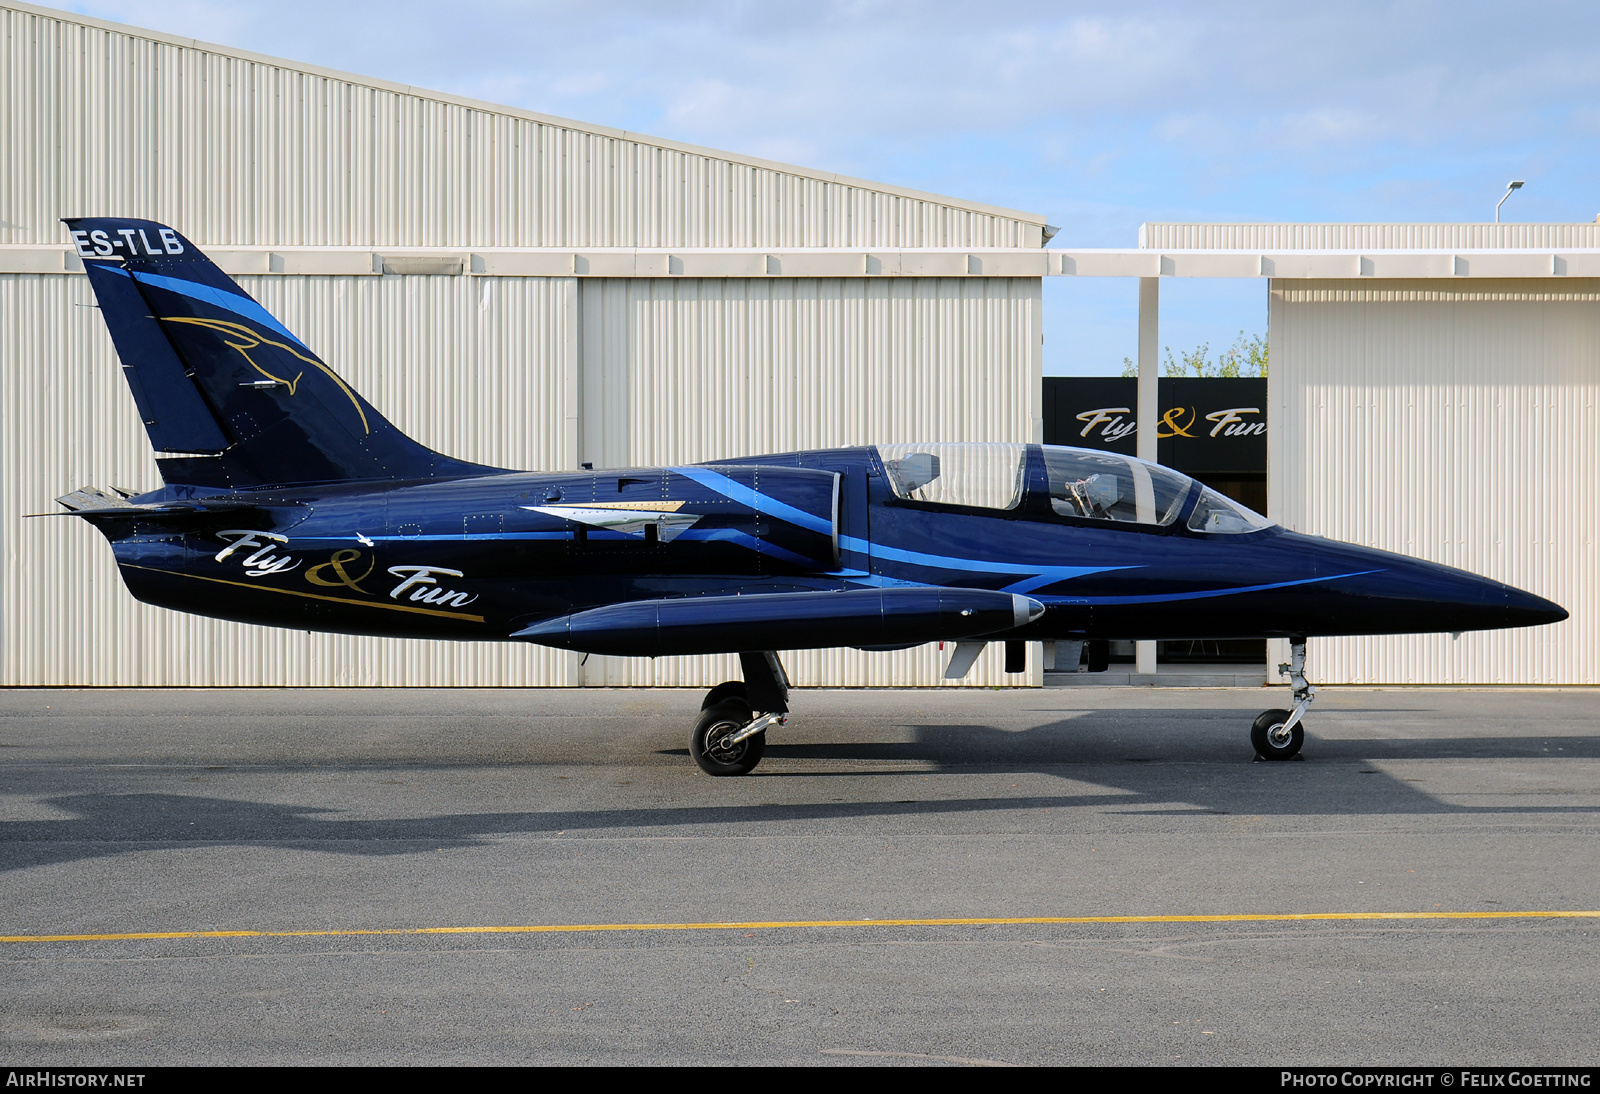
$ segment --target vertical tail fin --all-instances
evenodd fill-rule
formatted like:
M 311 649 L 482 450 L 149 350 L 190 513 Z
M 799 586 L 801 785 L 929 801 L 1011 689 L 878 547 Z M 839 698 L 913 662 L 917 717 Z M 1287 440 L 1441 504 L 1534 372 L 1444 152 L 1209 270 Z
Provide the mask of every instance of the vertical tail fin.
M 243 489 L 270 485 L 357 480 L 410 480 L 483 474 L 499 470 L 441 456 L 403 434 L 330 369 L 315 354 L 175 230 L 143 219 L 78 218 L 65 220 L 95 292 L 165 480 L 174 485 Z

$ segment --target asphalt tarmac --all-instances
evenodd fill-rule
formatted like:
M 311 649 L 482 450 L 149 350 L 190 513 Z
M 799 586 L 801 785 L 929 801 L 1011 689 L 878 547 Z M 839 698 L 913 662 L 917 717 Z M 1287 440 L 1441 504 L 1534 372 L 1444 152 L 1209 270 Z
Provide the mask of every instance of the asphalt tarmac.
M 168 935 L 156 938 L 0 941 L 0 1064 L 118 1066 L 195 1063 L 1407 1064 L 1591 1065 L 1600 1060 L 1600 919 L 1492 914 L 1600 910 L 1600 695 L 1593 690 L 1323 689 L 1309 718 L 1304 762 L 1252 763 L 1248 725 L 1283 689 L 941 691 L 796 691 L 792 725 L 773 734 L 762 767 L 742 780 L 702 776 L 685 751 L 700 694 L 683 691 L 0 690 L 0 936 Z M 1143 917 L 1145 922 L 927 924 L 926 920 Z M 1368 912 L 1472 913 L 1466 918 L 1359 919 Z M 478 928 L 631 925 L 629 930 L 486 931 Z M 1219 916 L 1336 913 L 1346 918 L 1227 920 Z

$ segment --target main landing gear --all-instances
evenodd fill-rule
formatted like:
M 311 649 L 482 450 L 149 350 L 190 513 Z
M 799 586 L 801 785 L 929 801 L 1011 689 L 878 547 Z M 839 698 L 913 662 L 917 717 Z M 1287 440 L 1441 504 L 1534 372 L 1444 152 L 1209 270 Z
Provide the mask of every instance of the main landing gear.
M 1307 682 L 1304 673 L 1306 650 L 1305 637 L 1291 638 L 1291 663 L 1279 665 L 1279 671 L 1290 675 L 1295 703 L 1292 711 L 1279 709 L 1265 711 L 1256 718 L 1251 730 L 1251 739 L 1258 760 L 1265 761 L 1291 760 L 1299 755 L 1304 739 L 1302 720 L 1315 695 L 1315 688 Z
M 704 773 L 715 776 L 745 775 L 754 769 L 761 760 L 765 746 L 765 732 L 770 726 L 786 724 L 789 682 L 775 651 L 741 652 L 740 657 L 744 680 L 722 682 L 707 693 L 691 737 L 690 754 Z

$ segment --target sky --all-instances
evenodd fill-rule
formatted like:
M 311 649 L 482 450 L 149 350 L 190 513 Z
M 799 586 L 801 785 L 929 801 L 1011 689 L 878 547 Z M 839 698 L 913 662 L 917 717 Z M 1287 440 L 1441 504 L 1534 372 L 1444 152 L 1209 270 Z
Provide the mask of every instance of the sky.
M 1506 221 L 1593 221 L 1600 212 L 1600 4 L 1555 2 L 1146 3 L 1137 1 L 1070 3 L 680 0 L 558 2 L 366 0 L 99 0 L 62 6 L 77 12 L 309 63 L 610 126 L 1046 215 L 1061 230 L 1053 246 L 1134 247 L 1142 221 L 1488 221 L 1510 178 L 1528 180 L 1503 208 Z M 1130 279 L 1045 279 L 1046 374 L 1116 374 L 1136 347 L 1136 282 Z M 1240 332 L 1266 333 L 1266 289 L 1261 281 L 1164 279 L 1161 340 L 1177 350 L 1226 347 Z

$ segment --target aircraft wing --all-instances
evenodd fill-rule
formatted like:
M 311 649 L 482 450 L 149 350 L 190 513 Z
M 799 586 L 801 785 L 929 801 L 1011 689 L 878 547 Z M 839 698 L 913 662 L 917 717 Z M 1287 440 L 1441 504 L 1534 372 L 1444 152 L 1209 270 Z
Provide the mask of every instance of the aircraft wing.
M 721 653 L 755 650 L 909 645 L 942 640 L 958 640 L 1011 630 L 1031 622 L 1044 612 L 1044 605 L 1028 596 L 980 589 L 918 586 L 655 599 L 605 605 L 538 622 L 511 635 L 536 643 L 586 652 L 625 656 Z

